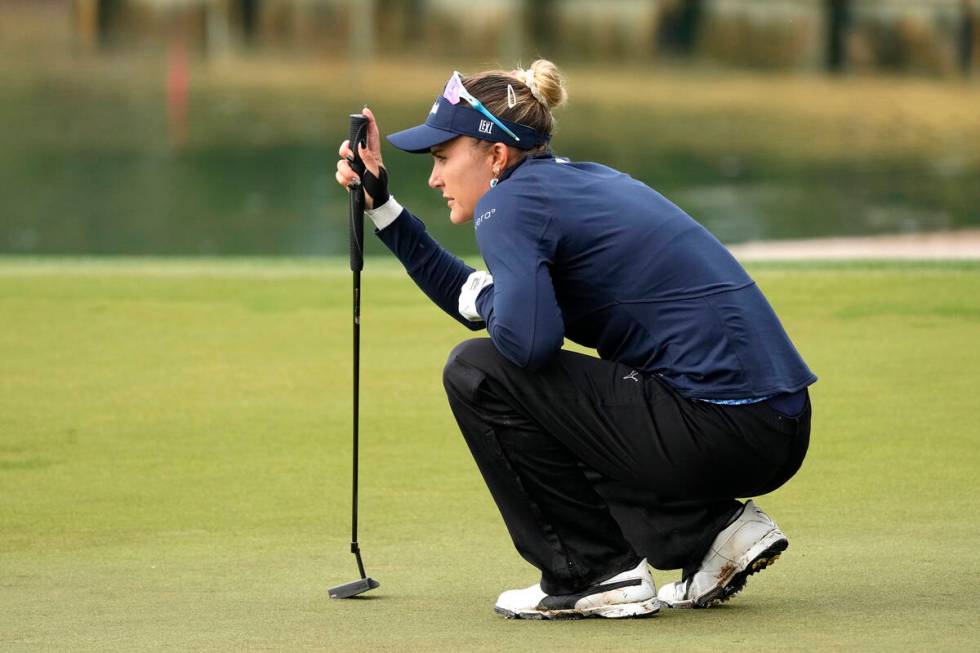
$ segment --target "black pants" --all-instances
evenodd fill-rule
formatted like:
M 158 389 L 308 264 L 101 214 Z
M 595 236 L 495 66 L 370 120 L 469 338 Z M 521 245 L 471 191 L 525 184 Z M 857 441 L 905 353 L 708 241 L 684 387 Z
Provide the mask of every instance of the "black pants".
M 786 416 L 775 411 L 765 402 L 743 406 L 726 406 L 682 398 L 654 375 L 646 376 L 620 364 L 563 350 L 546 368 L 530 373 L 503 359 L 488 338 L 465 341 L 452 351 L 444 372 L 444 383 L 452 410 L 520 554 L 542 572 L 541 589 L 550 594 L 570 594 L 636 565 L 642 557 L 659 569 L 696 569 L 716 535 L 742 506 L 735 498 L 756 496 L 777 489 L 799 469 L 809 444 L 810 407 L 808 398 L 800 415 Z

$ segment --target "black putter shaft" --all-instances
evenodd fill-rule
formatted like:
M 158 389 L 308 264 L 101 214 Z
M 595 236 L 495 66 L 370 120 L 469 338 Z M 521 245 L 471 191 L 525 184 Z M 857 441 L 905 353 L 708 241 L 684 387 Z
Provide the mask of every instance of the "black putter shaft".
M 358 509 L 359 443 L 359 363 L 360 341 L 360 277 L 363 266 L 363 229 L 364 189 L 359 185 L 351 189 L 349 196 L 350 236 L 350 267 L 353 273 L 353 462 L 352 485 L 352 523 L 351 552 L 355 555 L 361 579 L 366 577 L 359 548 L 357 533 Z M 350 146 L 354 156 L 351 166 L 360 179 L 364 176 L 364 165 L 360 158 L 358 145 L 366 142 L 367 119 L 362 114 L 351 114 L 350 119 Z
M 352 486 L 352 526 L 351 551 L 355 557 L 361 579 L 328 589 L 331 598 L 349 598 L 379 586 L 378 582 L 366 576 L 359 546 L 357 533 L 358 517 L 359 421 L 359 362 L 360 340 L 360 274 L 363 267 L 363 239 L 364 193 L 361 185 L 350 188 L 349 196 L 350 238 L 350 266 L 353 273 L 353 463 Z M 358 144 L 367 144 L 368 119 L 361 114 L 350 114 L 350 145 L 354 158 L 350 166 L 359 177 L 363 177 L 364 165 L 359 156 Z

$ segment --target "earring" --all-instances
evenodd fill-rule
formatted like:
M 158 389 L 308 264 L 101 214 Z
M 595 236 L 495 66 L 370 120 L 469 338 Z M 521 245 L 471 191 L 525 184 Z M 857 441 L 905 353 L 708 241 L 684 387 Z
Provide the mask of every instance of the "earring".
M 498 183 L 498 179 L 496 178 L 492 178 L 489 184 L 490 188 L 494 188 Z
M 496 186 L 499 180 L 496 178 L 499 174 L 499 168 L 495 166 L 492 170 L 494 177 L 490 182 L 490 187 L 492 188 Z

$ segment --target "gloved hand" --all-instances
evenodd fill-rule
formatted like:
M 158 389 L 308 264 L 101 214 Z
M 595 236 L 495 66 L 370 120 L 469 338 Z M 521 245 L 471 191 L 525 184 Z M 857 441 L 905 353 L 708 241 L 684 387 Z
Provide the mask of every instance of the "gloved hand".
M 380 171 L 377 177 L 366 167 L 362 180 L 362 184 L 365 191 L 373 200 L 373 206 L 379 208 L 385 205 L 388 201 L 390 197 L 388 189 L 388 174 L 385 167 L 379 166 Z M 360 147 L 360 154 L 363 160 L 367 151 L 364 147 Z
M 365 166 L 364 179 L 360 179 L 350 166 L 354 158 L 354 154 L 350 147 L 350 140 L 344 140 L 339 149 L 340 159 L 337 164 L 337 170 L 335 177 L 338 183 L 347 188 L 363 183 L 366 194 L 366 209 L 379 208 L 389 200 L 388 185 L 388 177 L 383 165 L 380 146 L 380 132 L 372 111 L 365 106 L 362 112 L 368 120 L 366 147 L 359 146 L 358 155 Z
M 359 147 L 358 155 L 365 165 L 363 179 L 356 174 L 351 167 L 354 157 L 349 140 L 344 140 L 339 149 L 340 159 L 337 164 L 337 171 L 335 177 L 338 183 L 348 189 L 362 183 L 365 194 L 365 215 L 373 221 L 377 229 L 383 229 L 393 222 L 401 213 L 403 209 L 394 198 L 390 196 L 388 189 L 388 174 L 382 162 L 380 143 L 380 133 L 373 112 L 365 106 L 362 112 L 368 119 L 367 140 L 367 147 Z
M 482 322 L 483 320 L 477 310 L 476 301 L 481 292 L 484 288 L 493 284 L 492 276 L 487 271 L 475 271 L 468 276 L 467 280 L 462 286 L 459 298 L 459 313 L 468 320 L 474 322 Z

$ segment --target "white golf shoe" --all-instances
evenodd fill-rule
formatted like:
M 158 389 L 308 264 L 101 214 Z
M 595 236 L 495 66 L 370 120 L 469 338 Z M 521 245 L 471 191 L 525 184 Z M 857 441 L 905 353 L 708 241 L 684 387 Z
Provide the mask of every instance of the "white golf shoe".
M 628 570 L 577 593 L 566 595 L 547 595 L 538 584 L 524 589 L 504 591 L 496 602 L 495 611 L 509 618 L 532 619 L 577 619 L 587 617 L 619 618 L 649 616 L 656 614 L 660 608 L 653 579 L 644 558 L 636 568 Z
M 678 608 L 705 608 L 726 601 L 745 587 L 748 576 L 771 565 L 788 546 L 788 540 L 772 519 L 762 511 L 751 500 L 746 503 L 741 514 L 717 535 L 697 572 L 686 580 L 670 583 L 660 588 L 658 599 L 669 607 Z

